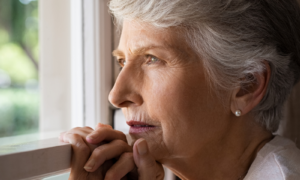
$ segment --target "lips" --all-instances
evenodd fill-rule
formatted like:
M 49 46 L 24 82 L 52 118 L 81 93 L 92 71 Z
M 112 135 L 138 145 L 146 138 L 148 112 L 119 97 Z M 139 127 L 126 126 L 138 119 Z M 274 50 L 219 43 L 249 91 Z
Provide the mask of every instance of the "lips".
M 155 126 L 147 125 L 133 125 L 130 127 L 153 127 Z
M 139 121 L 135 121 L 131 120 L 126 122 L 130 127 L 129 133 L 131 134 L 135 134 L 142 133 L 154 130 L 156 127 L 156 126 Z

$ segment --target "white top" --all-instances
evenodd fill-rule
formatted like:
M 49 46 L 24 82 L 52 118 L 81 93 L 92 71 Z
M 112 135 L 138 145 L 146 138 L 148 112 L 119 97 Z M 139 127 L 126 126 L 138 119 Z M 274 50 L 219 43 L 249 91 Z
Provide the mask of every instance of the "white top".
M 280 136 L 276 136 L 268 143 L 258 152 L 257 156 L 251 166 L 244 180 L 300 180 L 300 151 L 292 141 Z

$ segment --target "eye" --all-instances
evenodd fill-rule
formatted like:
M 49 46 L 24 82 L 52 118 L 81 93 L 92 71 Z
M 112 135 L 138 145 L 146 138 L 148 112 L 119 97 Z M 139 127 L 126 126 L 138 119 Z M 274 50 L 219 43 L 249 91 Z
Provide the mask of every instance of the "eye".
M 123 67 L 124 67 L 126 63 L 125 59 L 119 59 L 117 60 L 120 66 Z
M 151 55 L 147 55 L 147 64 L 152 64 L 156 63 L 160 61 L 161 60 L 156 57 Z

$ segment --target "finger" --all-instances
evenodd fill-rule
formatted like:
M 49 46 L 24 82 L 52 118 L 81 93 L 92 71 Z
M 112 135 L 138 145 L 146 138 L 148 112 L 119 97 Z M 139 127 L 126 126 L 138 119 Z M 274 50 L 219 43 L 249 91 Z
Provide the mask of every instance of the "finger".
M 86 140 L 86 136 L 90 134 L 93 130 L 93 129 L 87 126 L 85 127 L 77 127 L 65 132 L 61 133 L 59 139 L 60 137 L 60 140 L 64 142 L 68 142 L 68 141 L 65 136 L 68 134 L 76 134 L 80 135 L 83 139 L 88 145 L 91 151 L 92 151 L 98 146 L 91 144 L 87 143 Z
M 100 128 L 104 127 L 108 128 L 113 129 L 112 126 L 106 124 L 98 123 L 96 126 L 95 130 L 99 129 Z
M 135 143 L 134 146 L 133 151 L 134 149 L 134 161 L 138 169 L 139 177 L 138 179 L 141 180 L 151 180 L 155 179 L 155 180 L 159 179 L 159 180 L 164 178 L 164 171 L 162 165 L 156 162 L 149 152 L 149 149 L 146 140 L 142 139 L 138 139 Z
M 67 133 L 71 133 L 80 135 L 85 138 L 85 137 L 94 131 L 91 127 L 86 126 L 84 127 L 77 127 L 72 129 L 68 131 L 67 132 Z
M 136 168 L 133 158 L 133 154 L 131 152 L 129 153 L 123 153 L 119 159 L 107 172 L 105 176 L 105 180 L 108 180 L 121 179 L 124 177 L 134 169 Z M 136 178 L 129 178 L 132 179 L 138 179 Z
M 68 131 L 63 131 L 65 132 L 61 132 L 59 136 L 59 140 L 62 141 L 63 141 L 63 138 L 64 134 Z
M 69 133 L 81 135 L 85 140 L 85 137 L 93 131 L 93 129 L 87 126 L 85 127 L 77 127 L 65 132 L 60 133 L 59 139 L 60 138 L 63 142 L 64 140 L 64 138 L 63 138 L 66 133 Z
M 124 153 L 125 152 L 132 152 L 132 147 L 131 147 L 125 142 L 121 140 L 116 140 L 106 144 L 102 145 L 96 148 L 92 153 L 88 161 L 85 165 L 84 168 L 89 172 L 93 172 L 98 169 L 98 167 L 102 165 L 106 160 L 112 159 L 118 157 Z
M 80 179 L 79 177 L 87 173 L 85 171 L 83 168 L 83 167 L 91 152 L 89 148 L 80 135 L 76 134 L 72 134 L 70 133 L 65 135 L 65 140 L 66 140 L 71 144 L 73 152 L 72 154 L 71 167 L 72 167 L 71 172 L 72 177 L 75 177 Z
M 97 145 L 91 144 L 87 142 L 86 143 L 85 136 L 82 136 L 79 134 L 66 132 L 62 138 L 63 138 L 63 142 L 69 143 L 69 136 L 73 134 L 74 135 L 81 137 L 81 140 L 84 141 L 87 146 L 87 148 L 88 146 L 91 153 L 95 148 L 99 147 Z
M 106 127 L 102 127 L 94 131 L 86 137 L 87 142 L 94 144 L 98 144 L 104 141 L 114 141 L 112 140 L 119 139 L 125 141 L 123 142 L 127 142 L 127 140 L 125 134 L 120 131 L 114 130 L 110 128 Z

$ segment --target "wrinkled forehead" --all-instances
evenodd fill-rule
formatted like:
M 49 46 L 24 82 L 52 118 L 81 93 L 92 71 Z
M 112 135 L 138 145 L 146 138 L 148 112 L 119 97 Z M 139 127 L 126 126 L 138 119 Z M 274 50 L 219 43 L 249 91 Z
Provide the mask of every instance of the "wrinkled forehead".
M 168 29 L 165 29 L 157 28 L 147 23 L 142 23 L 138 21 L 136 21 L 130 20 L 132 21 L 125 20 L 123 23 L 123 27 L 120 42 L 119 47 L 124 46 L 133 48 L 137 48 L 144 47 L 150 45 L 160 46 L 164 46 L 168 47 L 172 45 L 172 38 L 170 38 L 172 31 Z
M 129 49 L 139 49 L 144 48 L 159 47 L 165 49 L 171 50 L 175 52 L 179 52 L 183 53 L 189 51 L 188 45 L 185 40 L 183 35 L 179 34 L 176 28 L 157 28 L 150 24 L 132 20 L 124 20 L 123 25 L 121 37 L 118 49 L 125 51 Z

